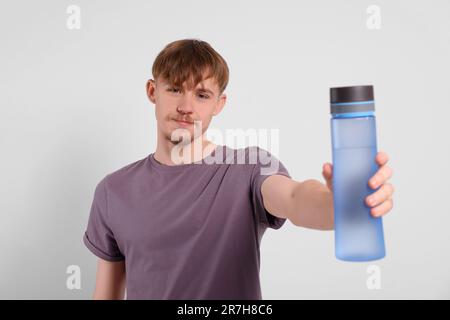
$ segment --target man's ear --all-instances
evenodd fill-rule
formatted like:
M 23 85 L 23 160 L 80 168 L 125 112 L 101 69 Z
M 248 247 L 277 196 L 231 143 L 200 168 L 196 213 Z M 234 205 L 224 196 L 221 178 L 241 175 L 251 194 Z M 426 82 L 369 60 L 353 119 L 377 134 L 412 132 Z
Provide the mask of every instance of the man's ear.
M 146 92 L 148 97 L 150 101 L 154 104 L 156 103 L 155 96 L 155 90 L 156 84 L 154 80 L 152 79 L 151 79 L 147 81 L 146 86 Z
M 219 101 L 214 110 L 213 115 L 215 116 L 219 114 L 222 110 L 225 105 L 227 97 L 226 94 L 222 94 L 219 98 Z

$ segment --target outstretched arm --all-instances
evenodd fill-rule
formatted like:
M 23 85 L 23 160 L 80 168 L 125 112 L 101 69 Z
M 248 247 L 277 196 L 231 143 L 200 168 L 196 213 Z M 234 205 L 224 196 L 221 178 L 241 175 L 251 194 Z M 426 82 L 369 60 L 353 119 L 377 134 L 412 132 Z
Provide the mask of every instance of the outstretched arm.
M 334 229 L 334 217 L 332 183 L 332 165 L 329 163 L 324 163 L 322 175 L 325 179 L 326 185 L 317 180 L 311 179 L 302 182 L 298 182 L 282 175 L 273 175 L 265 179 L 261 187 L 261 191 L 265 209 L 275 216 L 289 219 L 294 225 L 309 228 L 321 230 L 330 230 Z M 371 214 L 376 217 L 383 216 L 393 209 L 393 202 L 392 195 L 394 191 L 393 185 L 387 182 L 392 175 L 392 169 L 387 166 L 388 156 L 385 152 L 378 152 L 375 161 L 380 167 L 373 177 L 367 182 L 370 188 L 375 189 L 380 188 L 371 194 L 365 199 L 366 203 L 371 209 Z
M 261 187 L 265 209 L 275 216 L 288 219 L 295 225 L 313 229 L 324 230 L 332 230 L 334 225 L 332 193 L 325 185 L 318 181 L 312 179 L 299 182 L 282 175 L 272 175 L 265 180 Z

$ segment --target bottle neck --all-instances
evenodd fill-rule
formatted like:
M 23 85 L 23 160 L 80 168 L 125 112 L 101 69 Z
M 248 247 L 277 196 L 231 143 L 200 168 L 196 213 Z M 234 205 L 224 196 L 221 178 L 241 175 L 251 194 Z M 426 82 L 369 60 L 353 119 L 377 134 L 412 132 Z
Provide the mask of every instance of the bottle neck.
M 330 112 L 333 118 L 349 118 L 360 117 L 375 116 L 374 112 L 375 110 L 375 104 L 374 100 L 366 100 L 368 101 L 345 102 L 330 103 Z
M 332 118 L 334 119 L 347 118 L 368 117 L 370 117 L 368 116 L 374 117 L 375 115 L 374 111 L 367 111 L 365 112 L 356 112 L 344 113 L 332 114 Z

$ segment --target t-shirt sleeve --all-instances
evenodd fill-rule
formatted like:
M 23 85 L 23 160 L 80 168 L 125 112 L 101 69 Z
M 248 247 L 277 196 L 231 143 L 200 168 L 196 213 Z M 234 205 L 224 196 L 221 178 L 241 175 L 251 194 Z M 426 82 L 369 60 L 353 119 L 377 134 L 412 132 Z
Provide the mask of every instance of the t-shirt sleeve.
M 108 261 L 118 261 L 126 259 L 120 251 L 117 243 L 108 221 L 108 214 L 107 191 L 105 178 L 97 184 L 94 194 L 94 198 L 91 207 L 87 228 L 84 234 L 83 241 L 87 248 L 98 257 Z
M 251 190 L 253 206 L 255 215 L 259 223 L 266 227 L 274 229 L 278 229 L 285 223 L 286 219 L 277 217 L 273 215 L 265 209 L 263 202 L 263 197 L 261 191 L 261 185 L 265 179 L 272 175 L 283 175 L 291 178 L 289 172 L 282 163 L 282 162 L 269 152 L 261 148 L 257 148 L 252 152 L 257 152 L 257 162 L 253 169 L 251 179 Z

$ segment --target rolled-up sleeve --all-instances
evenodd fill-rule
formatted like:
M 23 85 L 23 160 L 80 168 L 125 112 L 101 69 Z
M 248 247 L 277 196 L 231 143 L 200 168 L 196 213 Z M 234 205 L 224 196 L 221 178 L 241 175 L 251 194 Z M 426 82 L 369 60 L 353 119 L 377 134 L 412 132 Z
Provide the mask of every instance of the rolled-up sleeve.
M 109 223 L 108 210 L 108 198 L 106 184 L 106 178 L 105 178 L 97 184 L 94 194 L 94 198 L 92 203 L 88 222 L 86 230 L 83 236 L 83 241 L 85 245 L 92 253 L 98 257 L 108 261 L 118 261 L 126 259 L 119 249 L 119 248 Z
M 278 229 L 285 223 L 286 219 L 277 217 L 273 215 L 265 209 L 261 189 L 262 184 L 270 175 L 282 175 L 290 178 L 289 172 L 279 159 L 267 151 L 261 148 L 257 148 L 252 152 L 258 152 L 257 162 L 253 169 L 251 177 L 251 190 L 252 200 L 255 216 L 259 223 L 263 226 L 274 229 Z

